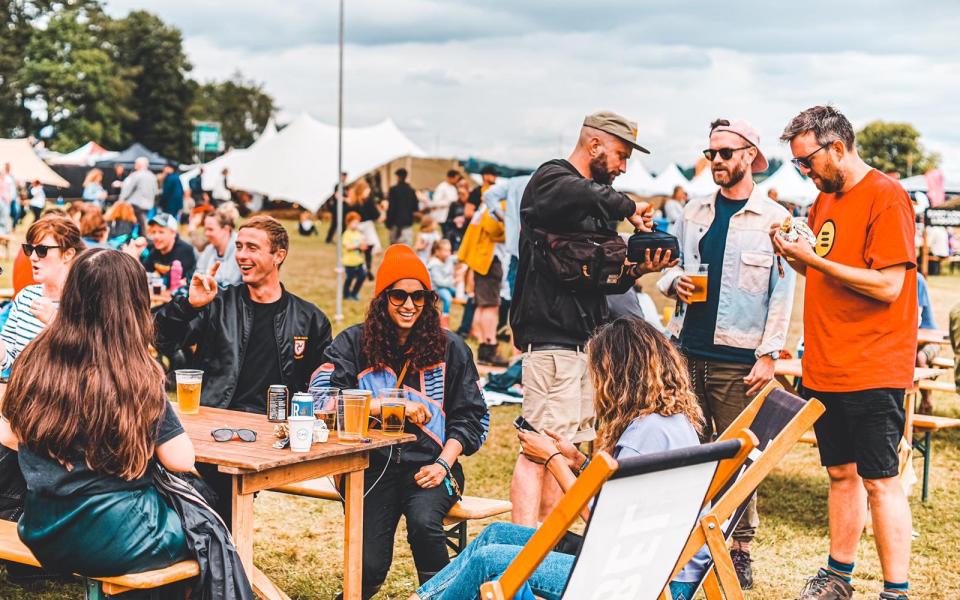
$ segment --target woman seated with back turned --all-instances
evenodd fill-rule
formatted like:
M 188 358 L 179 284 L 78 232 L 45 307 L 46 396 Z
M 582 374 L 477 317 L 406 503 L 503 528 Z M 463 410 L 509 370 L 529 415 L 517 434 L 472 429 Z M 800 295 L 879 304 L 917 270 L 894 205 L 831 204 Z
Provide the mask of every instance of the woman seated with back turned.
M 699 445 L 698 431 L 703 427 L 703 414 L 691 389 L 684 361 L 670 342 L 649 323 L 633 317 L 624 317 L 602 327 L 587 344 L 588 366 L 594 383 L 598 435 L 594 446 L 620 459 L 684 447 Z M 537 530 L 528 527 L 500 522 L 490 525 L 452 562 L 418 590 L 410 600 L 473 600 L 479 598 L 480 584 L 499 577 Z M 543 434 L 520 431 L 521 449 L 530 460 L 544 464 L 566 493 L 588 460 L 574 445 L 552 431 Z M 561 596 L 576 558 L 570 554 L 551 552 L 527 581 L 535 595 L 546 600 L 558 600 Z M 703 548 L 669 585 L 674 600 L 690 600 L 708 564 L 709 554 Z
M 66 279 L 59 308 L 50 327 L 44 329 L 16 360 L 4 399 L 0 421 L 0 443 L 16 451 L 28 490 L 17 533 L 44 567 L 52 571 L 97 576 L 111 576 L 162 568 L 190 557 L 181 520 L 160 495 L 151 476 L 155 460 L 175 473 L 193 469 L 195 450 L 165 396 L 163 370 L 147 350 L 154 336 L 147 284 L 143 269 L 135 259 L 114 250 L 92 249 L 77 257 Z

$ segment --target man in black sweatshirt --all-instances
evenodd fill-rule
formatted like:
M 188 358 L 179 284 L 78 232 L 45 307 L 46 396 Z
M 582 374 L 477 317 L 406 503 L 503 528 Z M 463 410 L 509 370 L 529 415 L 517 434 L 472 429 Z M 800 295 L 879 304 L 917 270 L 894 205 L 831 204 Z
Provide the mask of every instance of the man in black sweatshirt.
M 617 223 L 625 218 L 638 230 L 651 231 L 652 207 L 646 203 L 637 203 L 611 187 L 614 178 L 624 172 L 633 149 L 649 153 L 636 143 L 637 124 L 611 112 L 597 112 L 585 118 L 576 147 L 568 159 L 554 159 L 540 166 L 528 183 L 521 202 L 520 258 L 511 312 L 511 324 L 517 348 L 523 351 L 524 417 L 538 430 L 548 429 L 575 443 L 594 440 L 593 386 L 588 373 L 584 347 L 592 332 L 610 318 L 603 290 L 575 292 L 533 266 L 534 228 L 554 234 L 614 231 Z M 516 464 L 511 489 L 514 522 L 534 527 L 553 507 L 560 498 L 560 490 L 552 478 L 521 454 Z M 668 255 L 655 262 L 631 265 L 621 280 L 625 292 L 640 275 L 675 264 Z

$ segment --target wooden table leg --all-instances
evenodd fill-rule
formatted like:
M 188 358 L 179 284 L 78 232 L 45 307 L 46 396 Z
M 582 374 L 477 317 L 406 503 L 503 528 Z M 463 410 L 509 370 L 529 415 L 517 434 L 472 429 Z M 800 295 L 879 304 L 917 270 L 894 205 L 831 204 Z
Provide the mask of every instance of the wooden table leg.
M 231 530 L 234 542 L 248 578 L 252 583 L 254 579 L 253 558 L 253 494 L 241 494 L 239 486 L 240 480 L 240 475 L 232 475 L 232 525 Z
M 352 471 L 345 474 L 345 516 L 344 569 L 343 596 L 344 600 L 361 600 L 362 575 L 363 523 L 363 495 L 364 471 Z

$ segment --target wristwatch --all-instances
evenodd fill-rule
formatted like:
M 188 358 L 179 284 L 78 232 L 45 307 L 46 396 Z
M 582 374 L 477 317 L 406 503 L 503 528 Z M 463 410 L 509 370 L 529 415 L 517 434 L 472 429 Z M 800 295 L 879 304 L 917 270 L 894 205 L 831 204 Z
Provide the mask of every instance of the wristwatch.
M 781 352 L 778 350 L 766 354 L 766 356 L 770 356 L 773 360 L 779 360 L 780 358 Z

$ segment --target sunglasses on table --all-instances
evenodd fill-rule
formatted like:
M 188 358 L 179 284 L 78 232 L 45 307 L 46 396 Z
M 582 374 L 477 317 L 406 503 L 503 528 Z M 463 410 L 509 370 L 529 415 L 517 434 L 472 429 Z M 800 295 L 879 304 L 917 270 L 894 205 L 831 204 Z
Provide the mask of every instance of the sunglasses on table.
M 228 442 L 232 440 L 235 434 L 242 442 L 255 442 L 257 438 L 257 433 L 251 429 L 241 428 L 237 429 L 224 427 L 212 430 L 211 433 L 212 437 L 218 442 Z
M 707 149 L 703 150 L 703 154 L 711 163 L 718 154 L 722 160 L 728 160 L 732 157 L 734 152 L 752 147 L 749 145 L 743 147 L 735 148 Z
M 815 150 L 804 157 L 792 158 L 791 162 L 795 167 L 809 170 L 812 168 L 811 161 L 812 157 L 819 152 L 833 143 L 832 141 L 825 144 L 821 145 Z
M 39 258 L 45 258 L 51 249 L 61 249 L 64 247 L 57 245 L 50 246 L 46 245 L 35 245 L 27 243 L 23 243 L 22 248 L 26 256 L 30 257 L 35 251 Z
M 403 306 L 409 297 L 412 300 L 415 307 L 422 307 L 428 300 L 432 300 L 436 297 L 434 292 L 429 290 L 417 290 L 413 292 L 409 292 L 399 289 L 391 289 L 386 292 L 387 298 L 391 304 L 398 307 Z

